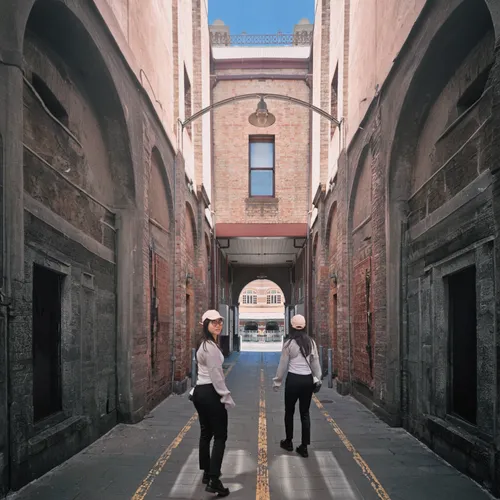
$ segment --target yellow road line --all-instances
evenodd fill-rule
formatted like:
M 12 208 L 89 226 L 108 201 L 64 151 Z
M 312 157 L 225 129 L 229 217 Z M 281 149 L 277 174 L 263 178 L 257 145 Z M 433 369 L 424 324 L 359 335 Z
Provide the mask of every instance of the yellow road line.
M 264 369 L 261 369 L 260 380 L 260 392 L 259 415 L 258 438 L 258 460 L 257 473 L 256 496 L 256 500 L 269 500 L 270 498 L 268 469 L 267 448 L 267 429 L 266 414 L 265 391 L 265 382 Z
M 338 425 L 325 409 L 322 404 L 314 394 L 313 399 L 318 408 L 325 417 L 348 451 L 352 453 L 353 458 L 359 466 L 365 476 L 370 482 L 371 485 L 381 500 L 390 500 L 389 496 L 376 477 L 368 465 L 361 456 Z
M 184 437 L 198 418 L 198 414 L 195 413 L 159 458 L 147 475 L 133 496 L 131 500 L 143 500 L 146 496 L 150 488 L 156 477 L 160 474 L 171 455 L 174 449 L 178 447 Z M 225 376 L 227 377 L 238 360 L 238 357 L 228 368 L 225 372 Z

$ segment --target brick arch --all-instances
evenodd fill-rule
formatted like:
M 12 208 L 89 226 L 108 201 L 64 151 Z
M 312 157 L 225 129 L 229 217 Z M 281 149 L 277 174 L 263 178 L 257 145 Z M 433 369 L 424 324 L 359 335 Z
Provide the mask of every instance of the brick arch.
M 371 146 L 369 141 L 362 150 L 358 161 L 351 192 L 348 215 L 348 237 L 350 254 L 349 263 L 351 278 L 351 289 L 352 333 L 351 352 L 354 383 L 372 389 L 374 377 L 374 355 L 376 339 L 366 320 L 368 313 L 371 309 L 371 267 L 372 246 L 371 242 L 372 232 L 372 161 Z M 367 351 L 367 346 L 370 346 L 371 351 Z
M 197 230 L 195 213 L 190 203 L 186 201 L 185 215 L 186 213 L 186 248 L 192 255 L 193 263 L 194 261 L 195 255 L 198 244 L 197 239 Z
M 337 212 L 337 202 L 335 201 L 330 208 L 328 215 L 327 222 L 325 237 L 325 243 L 327 247 L 327 254 L 329 257 L 329 261 L 331 265 L 333 259 L 336 257 L 338 241 Z
M 413 76 L 403 103 L 396 128 L 387 177 L 388 193 L 391 201 L 404 204 L 410 195 L 412 172 L 419 137 L 421 133 L 432 106 L 457 69 L 474 47 L 489 31 L 494 29 L 490 12 L 484 0 L 462 0 L 452 11 L 431 39 L 423 58 Z
M 203 256 L 205 264 L 204 266 L 205 272 L 205 287 L 207 303 L 207 307 L 210 307 L 212 299 L 212 291 L 211 274 L 212 266 L 211 257 L 212 247 L 210 239 L 210 234 L 205 231 L 204 236 L 204 249 Z
M 272 290 L 278 290 L 285 298 L 285 295 L 279 284 L 272 280 L 268 278 L 265 279 L 269 281 L 270 281 L 271 285 L 267 288 L 266 293 L 267 294 Z M 252 290 L 253 292 L 253 289 L 251 285 L 256 281 L 258 281 L 258 279 L 254 279 L 246 283 L 242 288 L 239 294 L 239 298 L 241 298 L 242 294 L 247 290 Z
M 149 215 L 161 224 L 165 229 L 170 229 L 173 221 L 173 208 L 172 197 L 164 162 L 159 150 L 156 146 L 152 148 L 151 159 L 151 170 L 149 182 Z
M 369 216 L 371 208 L 371 162 L 372 158 L 370 145 L 368 142 L 362 149 L 358 160 L 356 164 L 356 168 L 350 192 L 348 215 L 348 230 L 350 234 L 364 219 Z
M 205 231 L 204 238 L 205 248 L 208 259 L 210 259 L 211 252 L 211 248 L 212 246 L 210 240 L 210 234 L 206 232 Z
M 289 305 L 292 298 L 290 282 L 290 269 L 285 267 L 254 267 L 250 266 L 246 267 L 236 267 L 233 272 L 234 278 L 232 292 L 232 302 L 237 305 L 242 289 L 249 283 L 257 279 L 258 274 L 265 274 L 268 280 L 272 281 L 277 284 L 282 291 L 285 298 L 285 302 Z
M 419 29 L 427 36 L 419 35 L 411 41 L 412 45 L 410 49 L 416 59 L 412 63 L 415 69 L 411 67 L 387 88 L 398 89 L 395 93 L 393 125 L 389 128 L 394 132 L 386 139 L 391 146 L 385 174 L 385 237 L 378 251 L 383 258 L 388 271 L 374 286 L 385 291 L 385 297 L 379 302 L 386 311 L 386 320 L 378 331 L 387 332 L 387 345 L 381 348 L 376 357 L 385 359 L 384 377 L 389 378 L 392 372 L 390 366 L 400 366 L 409 341 L 405 338 L 407 327 L 403 292 L 408 271 L 408 242 L 404 239 L 409 233 L 405 230 L 412 216 L 409 206 L 419 140 L 434 105 L 456 72 L 474 48 L 489 31 L 494 31 L 494 25 L 498 26 L 498 14 L 494 20 L 485 0 L 450 0 L 429 3 L 429 10 Z M 406 380 L 397 379 L 394 386 L 394 396 L 388 396 L 388 404 L 394 408 L 406 410 Z
M 312 240 L 312 244 L 313 258 L 314 260 L 317 256 L 318 247 L 319 237 L 319 231 L 315 231 L 313 234 Z
M 100 128 L 104 135 L 111 172 L 114 182 L 113 199 L 109 203 L 115 208 L 124 208 L 133 206 L 135 202 L 135 175 L 130 147 L 130 138 L 123 103 L 109 66 L 99 48 L 96 40 L 99 35 L 94 32 L 95 28 L 90 21 L 85 25 L 83 19 L 88 20 L 87 12 L 84 12 L 85 7 L 79 5 L 69 6 L 61 0 L 38 0 L 33 3 L 26 22 L 23 40 L 32 35 L 44 42 L 68 67 L 73 81 L 89 100 L 99 120 Z

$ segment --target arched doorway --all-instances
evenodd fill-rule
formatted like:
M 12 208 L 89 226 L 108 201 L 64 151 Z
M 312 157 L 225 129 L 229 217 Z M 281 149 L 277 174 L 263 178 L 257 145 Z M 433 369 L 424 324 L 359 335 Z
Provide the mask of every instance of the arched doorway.
M 172 199 L 164 162 L 159 151 L 155 146 L 152 151 L 149 172 L 148 206 L 149 228 L 149 266 L 147 270 L 149 282 L 149 326 L 148 345 L 149 353 L 148 388 L 148 408 L 154 407 L 173 390 L 171 382 L 173 343 L 173 332 L 171 315 L 172 307 L 172 287 L 173 275 L 171 262 L 174 251 L 171 230 L 173 215 Z
M 241 340 L 241 351 L 267 352 L 281 350 L 282 340 L 285 334 L 285 299 L 282 289 L 274 282 L 267 279 L 257 279 L 247 284 L 240 293 L 238 304 L 238 329 Z
M 492 206 L 491 169 L 496 167 L 496 161 L 487 154 L 491 138 L 495 133 L 492 124 L 495 111 L 490 72 L 495 63 L 495 33 L 490 13 L 484 0 L 456 0 L 452 2 L 434 2 L 426 28 L 429 37 L 423 46 L 413 48 L 412 53 L 423 57 L 409 80 L 395 130 L 387 179 L 387 214 L 386 223 L 387 245 L 387 332 L 398 332 L 388 342 L 397 347 L 401 377 L 391 379 L 401 386 L 390 392 L 401 395 L 400 405 L 404 426 L 444 455 L 452 464 L 464 469 L 458 458 L 462 452 L 471 457 L 482 455 L 483 459 L 471 458 L 466 471 L 479 480 L 491 483 L 497 473 L 494 467 L 481 466 L 482 462 L 493 464 L 496 451 L 492 446 L 476 442 L 471 446 L 463 444 L 470 436 L 480 434 L 496 437 L 497 395 L 490 392 L 497 384 L 496 370 L 484 368 L 496 365 L 495 300 L 496 274 L 494 241 L 496 228 Z M 377 355 L 389 367 L 393 364 L 389 348 L 382 345 Z
M 24 247 L 19 265 L 23 270 L 22 293 L 27 299 L 21 308 L 14 308 L 11 315 L 24 320 L 9 324 L 9 337 L 25 339 L 26 353 L 14 352 L 9 361 L 11 367 L 23 362 L 27 383 L 12 391 L 11 422 L 15 431 L 11 433 L 10 456 L 11 488 L 16 489 L 47 471 L 92 442 L 122 419 L 130 418 L 131 393 L 130 372 L 129 349 L 132 319 L 122 312 L 134 304 L 130 285 L 121 280 L 123 268 L 130 276 L 132 264 L 117 223 L 119 213 L 125 226 L 129 221 L 127 214 L 135 208 L 135 179 L 127 123 L 119 91 L 115 84 L 104 48 L 96 46 L 98 20 L 93 25 L 90 7 L 55 0 L 35 2 L 20 38 L 23 42 L 23 106 L 18 110 L 23 119 L 21 142 L 23 149 L 22 178 L 24 211 L 19 229 Z M 46 434 L 54 436 L 41 450 L 30 450 L 27 443 Z

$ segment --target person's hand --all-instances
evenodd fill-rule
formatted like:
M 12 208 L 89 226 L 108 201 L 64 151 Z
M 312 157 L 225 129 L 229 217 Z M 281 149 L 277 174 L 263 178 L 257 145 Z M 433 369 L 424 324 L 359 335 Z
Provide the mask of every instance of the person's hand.
M 224 403 L 226 409 L 234 408 L 236 405 L 233 399 L 231 397 L 231 400 Z
M 275 385 L 274 384 L 273 389 L 274 392 L 278 392 L 280 388 L 279 386 Z

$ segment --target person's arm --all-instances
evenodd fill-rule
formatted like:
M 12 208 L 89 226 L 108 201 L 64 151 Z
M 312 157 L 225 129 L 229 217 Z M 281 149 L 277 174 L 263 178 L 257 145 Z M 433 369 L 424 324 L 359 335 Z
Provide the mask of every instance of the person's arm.
M 320 365 L 319 358 L 319 356 L 316 344 L 313 340 L 312 342 L 312 350 L 313 348 L 311 359 L 312 363 L 311 364 L 311 369 L 313 373 L 313 374 L 317 379 L 321 381 L 322 377 L 322 369 Z
M 206 364 L 211 381 L 216 391 L 221 397 L 221 402 L 227 406 L 225 407 L 234 407 L 235 405 L 230 392 L 227 388 L 220 358 L 220 351 L 216 345 L 210 342 L 205 343 L 207 350 L 202 349 L 205 364 Z
M 288 341 L 283 347 L 276 375 L 273 379 L 273 387 L 277 388 L 281 386 L 282 381 L 286 371 L 288 367 L 290 354 Z

